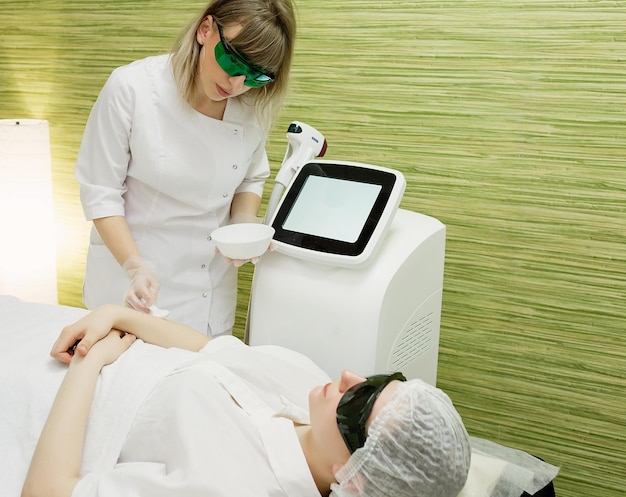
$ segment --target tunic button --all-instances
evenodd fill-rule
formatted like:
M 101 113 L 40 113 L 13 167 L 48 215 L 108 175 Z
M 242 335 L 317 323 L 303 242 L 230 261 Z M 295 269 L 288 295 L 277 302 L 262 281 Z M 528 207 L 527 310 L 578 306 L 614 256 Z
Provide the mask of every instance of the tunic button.
M 233 132 L 234 135 L 238 135 L 239 133 L 239 129 L 234 129 Z
M 202 294 L 203 298 L 207 298 L 207 293 L 205 292 Z
M 202 264 L 201 267 L 203 269 L 207 268 L 206 267 L 206 264 Z
M 238 165 L 237 164 L 233 164 L 232 168 L 236 170 L 237 168 L 238 170 Z
M 211 235 L 208 235 L 207 238 L 208 241 L 211 241 L 212 239 Z
M 224 198 L 228 197 L 228 193 L 224 193 L 223 195 L 223 199 Z

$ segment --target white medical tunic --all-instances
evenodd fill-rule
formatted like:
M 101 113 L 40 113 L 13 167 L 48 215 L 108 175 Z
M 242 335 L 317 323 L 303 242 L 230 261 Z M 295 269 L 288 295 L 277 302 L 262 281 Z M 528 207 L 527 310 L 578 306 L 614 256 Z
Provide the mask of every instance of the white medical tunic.
M 83 476 L 75 488 L 72 497 L 101 497 L 136 496 L 165 497 L 224 497 L 228 496 L 319 497 L 319 493 L 308 468 L 293 423 L 308 424 L 308 392 L 315 386 L 329 381 L 329 377 L 304 356 L 278 347 L 248 347 L 236 338 L 228 336 L 210 342 L 195 361 L 166 375 L 138 411 L 117 463 L 110 469 L 94 469 Z
M 157 303 L 159 307 L 170 310 L 170 319 L 186 324 L 206 334 L 218 335 L 230 331 L 234 322 L 236 299 L 236 269 L 215 253 L 215 246 L 209 238 L 212 230 L 228 222 L 231 202 L 235 193 L 250 192 L 262 196 L 265 178 L 269 176 L 269 166 L 265 149 L 266 135 L 255 115 L 254 107 L 236 98 L 228 99 L 223 120 L 212 119 L 191 109 L 179 94 L 167 55 L 143 59 L 114 70 L 101 92 L 89 116 L 77 161 L 75 174 L 80 186 L 80 196 L 86 218 L 90 220 L 111 216 L 125 216 L 135 241 L 145 259 L 155 266 L 161 285 Z M 90 309 L 105 303 L 121 303 L 130 282 L 94 228 L 91 235 L 83 292 L 85 305 Z

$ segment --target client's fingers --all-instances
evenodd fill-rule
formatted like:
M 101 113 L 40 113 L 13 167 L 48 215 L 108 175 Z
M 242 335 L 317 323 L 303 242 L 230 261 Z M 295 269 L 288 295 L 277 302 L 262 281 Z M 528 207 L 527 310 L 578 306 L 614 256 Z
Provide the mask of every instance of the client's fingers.
M 112 330 L 94 349 L 94 355 L 102 354 L 103 365 L 110 364 L 118 359 L 132 344 L 137 339 L 134 335 L 116 330 Z
M 53 349 L 50 354 L 53 358 L 62 362 L 66 364 L 69 364 L 73 355 L 73 354 L 68 351 L 60 352 L 54 351 Z
M 136 339 L 135 335 L 129 333 L 125 333 L 121 338 L 122 343 L 125 351 L 126 350 L 133 344 Z
M 50 355 L 54 358 L 68 365 L 77 349 L 81 355 L 85 355 L 90 347 L 89 343 L 84 343 L 84 330 L 77 328 L 73 325 L 69 325 L 64 328 L 55 342 L 51 350 Z
M 101 341 L 110 343 L 116 347 L 124 350 L 130 346 L 136 339 L 135 335 L 122 331 L 114 329 Z

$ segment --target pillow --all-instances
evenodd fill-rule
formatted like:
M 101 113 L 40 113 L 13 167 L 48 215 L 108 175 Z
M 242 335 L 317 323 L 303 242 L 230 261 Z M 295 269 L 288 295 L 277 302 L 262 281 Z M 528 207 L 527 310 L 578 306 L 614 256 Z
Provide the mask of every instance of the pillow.
M 487 440 L 470 437 L 472 452 L 470 467 L 466 483 L 458 497 L 520 497 L 524 491 L 532 495 L 543 488 L 556 477 L 559 469 L 523 451 L 503 446 Z

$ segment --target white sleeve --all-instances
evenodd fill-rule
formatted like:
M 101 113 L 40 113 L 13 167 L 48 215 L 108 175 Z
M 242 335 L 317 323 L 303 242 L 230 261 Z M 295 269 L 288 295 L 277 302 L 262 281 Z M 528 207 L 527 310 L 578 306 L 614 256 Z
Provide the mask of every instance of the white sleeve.
M 235 194 L 245 192 L 255 193 L 260 197 L 262 197 L 266 178 L 268 178 L 270 174 L 270 167 L 265 147 L 266 143 L 265 139 L 261 139 L 252 156 L 248 170 L 245 177 L 242 182 L 235 191 Z
M 125 68 L 115 69 L 102 89 L 91 111 L 86 125 L 75 168 L 75 176 L 80 185 L 80 197 L 86 218 L 90 220 L 108 216 L 125 214 L 123 196 L 126 190 L 126 178 L 130 157 L 130 138 L 134 97 L 124 78 Z

